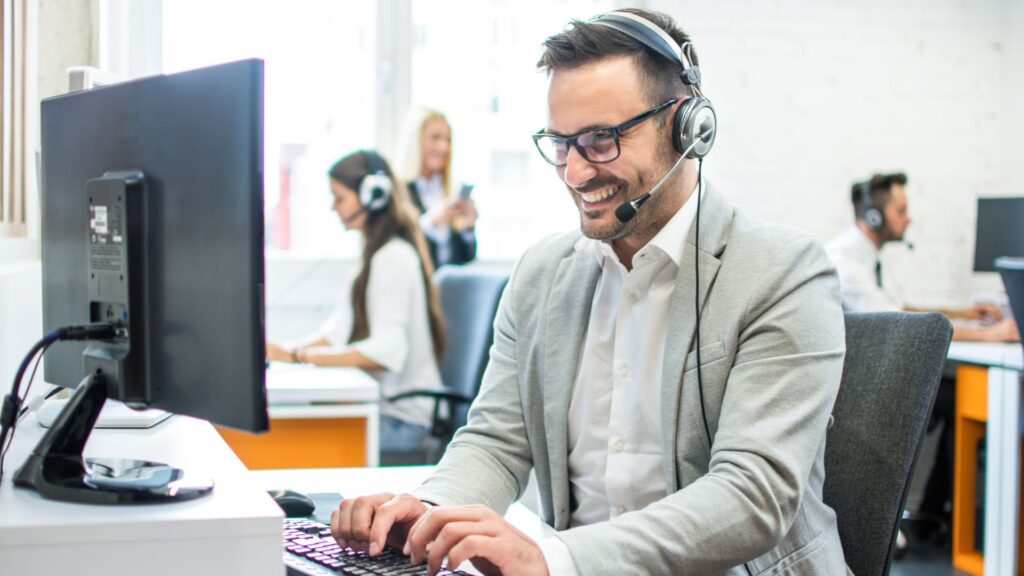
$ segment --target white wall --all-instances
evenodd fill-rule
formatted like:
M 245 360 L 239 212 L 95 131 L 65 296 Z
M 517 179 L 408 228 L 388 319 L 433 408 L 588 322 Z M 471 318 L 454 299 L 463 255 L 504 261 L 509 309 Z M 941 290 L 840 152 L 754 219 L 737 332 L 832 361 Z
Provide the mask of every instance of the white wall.
M 41 296 L 41 285 L 40 262 L 23 261 L 19 263 L 0 264 L 0 389 L 4 395 L 10 391 L 10 385 L 21 361 L 32 345 L 42 337 Z M 43 388 L 38 379 L 32 393 L 39 393 Z
M 967 302 L 973 293 L 1000 289 L 996 275 L 972 275 L 975 204 L 978 195 L 1024 195 L 1024 187 L 1009 164 L 1021 161 L 1021 101 L 1022 35 L 1024 31 L 1021 2 L 1014 0 L 866 0 L 857 2 L 789 0 L 768 1 L 753 0 L 681 1 L 655 0 L 645 5 L 671 14 L 693 38 L 701 59 L 706 91 L 718 110 L 719 132 L 715 148 L 705 165 L 706 173 L 737 204 L 765 218 L 802 227 L 825 241 L 853 219 L 848 197 L 850 184 L 877 171 L 903 171 L 908 173 L 912 223 L 908 237 L 917 247 L 912 253 L 901 247 L 886 248 L 887 276 L 896 280 L 911 303 L 928 304 Z

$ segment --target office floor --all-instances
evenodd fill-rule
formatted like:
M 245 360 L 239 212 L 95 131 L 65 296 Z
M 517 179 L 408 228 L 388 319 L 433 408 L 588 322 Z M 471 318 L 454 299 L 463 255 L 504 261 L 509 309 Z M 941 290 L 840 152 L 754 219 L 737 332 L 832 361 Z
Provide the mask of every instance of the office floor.
M 909 547 L 902 556 L 894 561 L 889 576 L 968 576 L 968 574 L 952 567 L 951 560 L 951 551 L 948 544 L 942 542 L 938 539 L 930 536 L 926 537 L 912 530 L 907 530 Z

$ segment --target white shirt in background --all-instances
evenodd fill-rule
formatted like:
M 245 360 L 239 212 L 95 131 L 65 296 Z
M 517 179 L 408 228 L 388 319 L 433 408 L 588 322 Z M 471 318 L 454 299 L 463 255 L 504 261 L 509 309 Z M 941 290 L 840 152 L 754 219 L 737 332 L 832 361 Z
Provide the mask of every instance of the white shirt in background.
M 607 243 L 583 237 L 577 244 L 575 250 L 592 250 L 602 269 L 594 294 L 586 339 L 569 409 L 569 479 L 573 499 L 579 504 L 570 517 L 570 528 L 604 521 L 642 508 L 669 495 L 663 473 L 662 433 L 660 411 L 660 396 L 669 306 L 686 245 L 686 239 L 696 214 L 696 193 L 691 197 L 650 242 L 634 255 L 632 271 L 627 271 Z M 555 536 L 539 543 L 551 574 L 578 574 L 566 546 Z
M 876 267 L 879 262 L 879 250 L 863 232 L 855 224 L 825 245 L 826 252 L 836 266 L 840 282 L 841 301 L 844 311 L 853 312 L 877 312 L 902 310 L 902 304 L 877 284 Z
M 361 266 L 353 266 L 340 291 L 342 302 L 320 329 L 333 348 L 357 350 L 386 369 L 368 372 L 380 382 L 382 398 L 412 390 L 441 390 L 442 386 L 438 366 L 433 353 L 426 294 L 419 255 L 405 239 L 393 238 L 379 249 L 372 257 L 366 295 L 366 306 L 369 325 L 369 338 L 349 344 L 353 321 L 351 292 Z M 425 397 L 380 404 L 381 413 L 411 423 L 429 427 L 434 403 Z

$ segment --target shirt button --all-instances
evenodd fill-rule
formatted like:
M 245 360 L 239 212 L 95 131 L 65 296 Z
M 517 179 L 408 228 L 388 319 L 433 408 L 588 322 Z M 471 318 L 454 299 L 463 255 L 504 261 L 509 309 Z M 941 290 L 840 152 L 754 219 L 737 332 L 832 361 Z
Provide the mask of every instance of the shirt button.
M 627 510 L 625 507 L 621 506 L 617 508 L 617 514 L 620 515 L 624 514 L 628 511 Z
M 621 440 L 619 440 L 615 442 L 614 447 L 615 451 L 622 453 L 625 448 L 625 443 Z
M 629 368 L 627 362 L 622 362 L 618 368 L 618 374 L 622 377 L 627 377 L 629 374 Z
M 628 302 L 631 304 L 636 304 L 639 298 L 637 294 L 631 292 L 628 296 Z

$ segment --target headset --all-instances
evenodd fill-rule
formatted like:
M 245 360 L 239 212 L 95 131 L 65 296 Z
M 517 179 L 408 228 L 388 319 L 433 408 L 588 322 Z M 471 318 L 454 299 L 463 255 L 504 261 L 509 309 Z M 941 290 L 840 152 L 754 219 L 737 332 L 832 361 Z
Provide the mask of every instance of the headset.
M 699 67 L 693 64 L 691 56 L 692 46 L 689 41 L 679 46 L 672 37 L 653 22 L 630 12 L 616 11 L 599 15 L 589 22 L 608 27 L 627 35 L 680 67 L 679 77 L 683 84 L 691 88 L 693 95 L 684 101 L 675 114 L 673 125 L 673 146 L 676 151 L 688 158 L 701 159 L 709 153 L 714 143 L 717 124 L 715 109 L 701 91 L 701 76 Z
M 854 185 L 854 197 L 855 201 L 859 198 L 863 205 L 860 216 L 870 229 L 876 232 L 882 230 L 885 226 L 885 221 L 884 212 L 878 207 L 874 205 L 872 191 L 873 191 L 872 180 L 868 180 Z
M 368 162 L 370 172 L 360 180 L 358 194 L 363 212 L 376 213 L 382 211 L 387 205 L 393 193 L 392 179 L 388 176 L 385 163 L 378 153 L 371 150 L 361 151 Z

